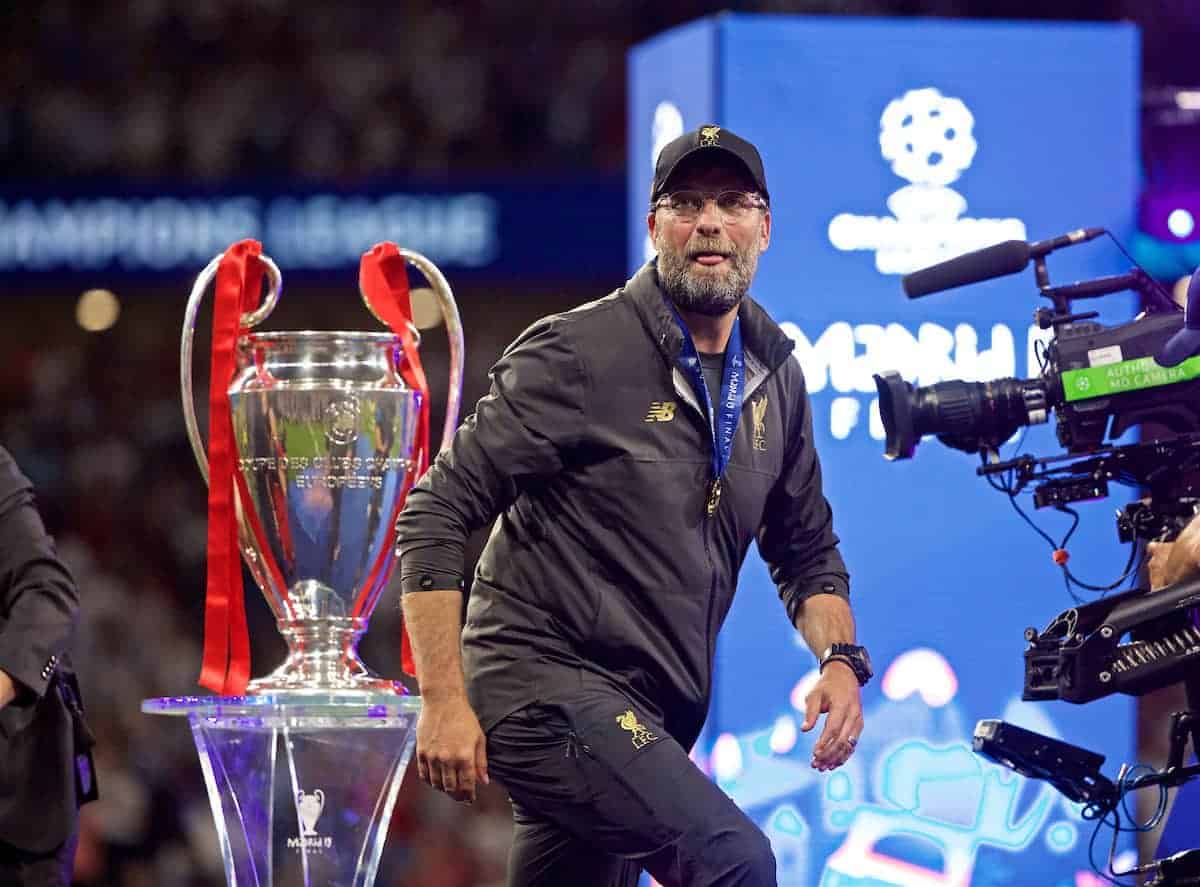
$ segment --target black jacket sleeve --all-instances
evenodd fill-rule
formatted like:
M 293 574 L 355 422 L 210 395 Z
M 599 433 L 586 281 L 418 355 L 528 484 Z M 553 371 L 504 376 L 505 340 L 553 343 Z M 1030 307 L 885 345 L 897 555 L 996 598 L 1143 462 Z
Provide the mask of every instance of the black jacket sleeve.
M 813 440 L 811 405 L 802 376 L 796 367 L 797 389 L 791 397 L 792 413 L 788 424 L 789 434 L 783 469 L 768 498 L 757 540 L 760 553 L 765 561 L 792 623 L 796 623 L 797 613 L 802 602 L 813 594 L 828 593 L 849 597 L 849 578 L 832 525 L 832 511 L 823 493 L 820 464 Z
M 563 454 L 579 436 L 583 421 L 585 372 L 569 337 L 568 322 L 559 316 L 538 321 L 512 344 L 491 371 L 491 391 L 479 401 L 475 413 L 460 426 L 448 451 L 443 451 L 411 492 L 397 523 L 402 593 L 462 587 L 465 542 L 470 533 L 488 524 L 514 500 L 523 481 L 556 473 L 563 468 Z
M 74 631 L 78 614 L 79 596 L 73 578 L 56 555 L 51 537 L 47 534 L 35 505 L 31 483 L 21 472 L 8 452 L 0 447 L 0 668 L 39 698 L 44 694 L 55 667 Z

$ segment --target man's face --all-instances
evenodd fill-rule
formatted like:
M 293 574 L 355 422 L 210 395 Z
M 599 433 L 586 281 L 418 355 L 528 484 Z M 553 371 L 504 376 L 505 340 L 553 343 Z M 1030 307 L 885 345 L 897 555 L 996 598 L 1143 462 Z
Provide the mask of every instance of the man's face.
M 769 245 L 771 221 L 769 209 L 751 209 L 742 219 L 730 222 L 711 200 L 707 200 L 696 218 L 682 218 L 666 206 L 652 209 L 648 217 L 648 228 L 658 254 L 658 273 L 664 290 L 681 310 L 718 317 L 737 307 L 747 291 L 756 270 L 758 257 Z M 670 180 L 667 193 L 688 190 L 715 193 L 729 190 L 756 193 L 755 187 L 745 172 L 732 161 L 706 157 L 678 171 Z

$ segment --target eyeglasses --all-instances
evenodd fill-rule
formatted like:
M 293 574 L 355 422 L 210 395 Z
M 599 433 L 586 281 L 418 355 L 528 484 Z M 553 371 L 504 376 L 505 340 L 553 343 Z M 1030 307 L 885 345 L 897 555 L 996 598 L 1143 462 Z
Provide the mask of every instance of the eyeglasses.
M 744 221 L 753 209 L 766 209 L 767 204 L 759 195 L 744 191 L 728 190 L 717 193 L 694 190 L 679 190 L 664 196 L 655 203 L 655 208 L 666 208 L 682 221 L 693 221 L 698 218 L 709 200 L 714 201 L 720 215 L 726 223 L 732 224 Z

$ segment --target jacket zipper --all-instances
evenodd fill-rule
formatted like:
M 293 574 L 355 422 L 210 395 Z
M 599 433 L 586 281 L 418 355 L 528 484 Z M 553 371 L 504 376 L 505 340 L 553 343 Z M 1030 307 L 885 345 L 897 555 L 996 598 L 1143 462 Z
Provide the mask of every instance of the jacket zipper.
M 710 576 L 706 614 L 705 632 L 707 660 L 707 682 L 704 695 L 706 712 L 711 701 L 713 673 L 713 648 L 712 615 L 716 592 L 716 573 L 710 543 L 710 525 L 714 523 L 719 505 L 722 491 L 722 478 L 714 477 L 709 480 L 705 498 L 704 513 L 700 525 L 707 564 Z M 716 447 L 715 434 L 710 417 L 704 415 L 704 411 L 690 400 L 679 386 L 674 384 L 674 372 L 672 376 L 673 386 L 684 403 L 696 410 L 707 428 L 711 446 Z M 768 378 L 774 371 L 767 373 Z
M 720 499 L 720 478 L 713 479 L 709 500 L 706 508 L 707 514 L 705 519 L 701 521 L 701 530 L 703 537 L 704 549 L 710 576 L 706 614 L 706 624 L 707 684 L 705 690 L 705 711 L 707 712 L 711 703 L 715 652 L 712 615 L 716 594 L 716 572 L 710 545 L 710 527 L 715 525 L 717 507 Z
M 705 688 L 704 708 L 707 713 L 711 704 L 714 662 L 714 636 L 712 628 L 712 615 L 716 592 L 716 573 L 710 543 L 710 523 L 714 525 L 722 491 L 722 478 L 715 477 L 710 480 L 705 501 L 705 514 L 701 524 L 701 530 L 710 578 L 705 629 L 707 661 L 707 684 Z M 756 389 L 766 383 L 778 370 L 778 366 L 767 370 Z M 709 428 L 711 447 L 716 445 L 711 424 Z M 682 399 L 691 407 L 691 403 L 678 388 L 673 384 Z M 698 409 L 707 426 L 711 421 Z

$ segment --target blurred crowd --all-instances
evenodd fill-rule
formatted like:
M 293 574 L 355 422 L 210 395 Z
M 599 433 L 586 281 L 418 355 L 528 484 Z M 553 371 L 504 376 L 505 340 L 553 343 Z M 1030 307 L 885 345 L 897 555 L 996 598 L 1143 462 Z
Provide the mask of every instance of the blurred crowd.
M 0 178 L 23 180 L 69 177 L 184 178 L 199 183 L 242 177 L 342 181 L 394 175 L 426 176 L 552 170 L 618 170 L 625 159 L 625 58 L 629 46 L 673 25 L 722 11 L 1055 18 L 1134 19 L 1146 29 L 1147 72 L 1151 80 L 1169 79 L 1179 54 L 1157 51 L 1160 34 L 1197 32 L 1186 0 L 921 0 L 575 0 L 568 4 L 480 0 L 335 3 L 287 0 L 19 0 L 0 5 Z
M 196 180 L 222 180 L 235 176 L 341 179 L 389 174 L 440 174 L 466 169 L 488 171 L 555 168 L 617 168 L 624 157 L 624 48 L 629 40 L 625 0 L 574 0 L 567 15 L 539 6 L 488 0 L 444 4 L 433 0 L 345 5 L 256 0 L 192 3 L 168 0 L 47 0 L 41 4 L 0 4 L 0 81 L 10 100 L 0 107 L 0 165 L 11 175 L 185 176 Z

